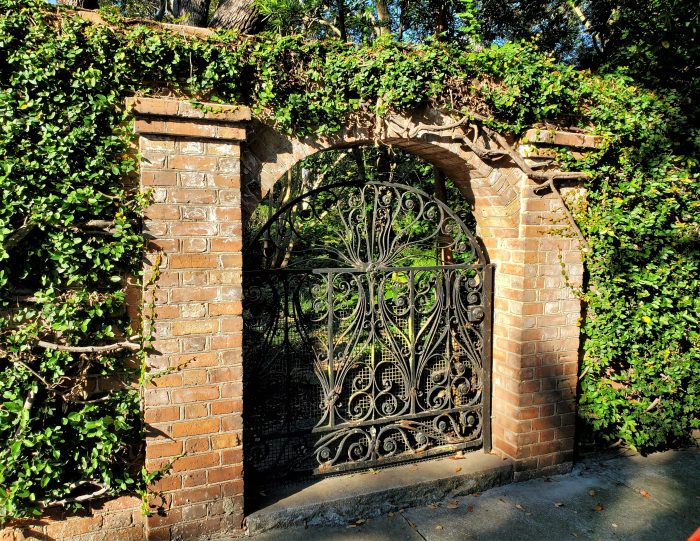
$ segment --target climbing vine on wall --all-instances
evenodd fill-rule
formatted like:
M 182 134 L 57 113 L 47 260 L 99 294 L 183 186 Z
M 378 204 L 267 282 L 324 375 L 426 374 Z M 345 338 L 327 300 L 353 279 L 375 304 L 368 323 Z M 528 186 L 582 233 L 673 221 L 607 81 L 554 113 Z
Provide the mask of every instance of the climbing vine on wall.
M 351 115 L 368 112 L 376 115 L 428 105 L 453 112 L 456 119 L 477 114 L 489 128 L 516 136 L 527 127 L 547 122 L 586 129 L 604 136 L 605 148 L 580 160 L 563 153 L 563 166 L 588 173 L 589 203 L 576 209 L 577 220 L 591 247 L 586 259 L 588 283 L 581 295 L 586 302 L 580 405 L 581 421 L 600 439 L 623 442 L 646 451 L 686 438 L 691 428 L 699 428 L 700 292 L 700 182 L 694 137 L 672 95 L 660 96 L 635 86 L 623 75 L 593 76 L 556 63 L 533 44 L 514 44 L 469 51 L 445 44 L 407 46 L 383 39 L 370 46 L 278 36 L 239 37 L 221 33 L 198 39 L 105 14 L 107 24 L 95 25 L 37 0 L 0 0 L 0 405 L 0 472 L 0 518 L 33 514 L 52 504 L 77 505 L 81 499 L 144 489 L 138 454 L 143 434 L 138 402 L 143 337 L 137 334 L 124 309 L 128 278 L 139 276 L 143 243 L 138 218 L 147 198 L 134 185 L 135 156 L 130 147 L 129 124 L 123 98 L 133 93 L 178 95 L 251 106 L 258 117 L 296 134 L 336 132 Z

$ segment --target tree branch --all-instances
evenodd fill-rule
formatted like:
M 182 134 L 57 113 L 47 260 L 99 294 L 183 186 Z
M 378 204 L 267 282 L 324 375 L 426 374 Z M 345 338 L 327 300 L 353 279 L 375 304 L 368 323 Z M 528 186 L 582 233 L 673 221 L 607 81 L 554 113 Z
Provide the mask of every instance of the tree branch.
M 4 247 L 6 251 L 10 250 L 20 243 L 23 239 L 37 227 L 37 223 L 31 223 L 27 224 L 25 223 L 11 234 L 5 242 Z
M 312 23 L 314 22 L 320 25 L 328 28 L 338 37 L 342 39 L 343 37 L 343 32 L 336 26 L 327 20 L 315 17 L 310 17 L 306 16 L 302 18 L 304 22 Z

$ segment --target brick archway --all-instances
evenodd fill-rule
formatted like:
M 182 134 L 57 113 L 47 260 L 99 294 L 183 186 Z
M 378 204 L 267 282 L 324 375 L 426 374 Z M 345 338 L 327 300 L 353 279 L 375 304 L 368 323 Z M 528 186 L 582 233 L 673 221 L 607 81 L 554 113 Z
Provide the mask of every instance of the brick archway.
M 241 316 L 242 212 L 250 212 L 264 193 L 295 163 L 317 151 L 379 141 L 407 150 L 442 168 L 473 206 L 478 233 L 496 270 L 494 285 L 492 425 L 493 451 L 515 461 L 516 479 L 569 469 L 573 458 L 576 378 L 578 362 L 580 303 L 566 285 L 560 262 L 564 262 L 570 282 L 579 283 L 583 273 L 579 246 L 562 221 L 562 202 L 552 194 L 536 196 L 533 183 L 515 164 L 506 162 L 495 169 L 453 140 L 461 127 L 431 135 L 421 135 L 422 124 L 447 124 L 449 119 L 434 111 L 423 111 L 411 117 L 389 117 L 376 129 L 372 123 L 357 121 L 332 137 L 297 139 L 287 137 L 252 119 L 246 108 L 214 105 L 211 113 L 181 101 L 138 98 L 132 101 L 141 154 L 141 185 L 153 190 L 153 203 L 145 215 L 144 229 L 151 242 L 146 264 L 146 283 L 154 272 L 152 265 L 159 263 L 157 288 L 145 287 L 144 302 L 153 305 L 154 350 L 147 361 L 152 370 L 180 367 L 155 380 L 145 394 L 145 419 L 149 426 L 146 454 L 147 469 L 159 468 L 186 452 L 155 488 L 162 491 L 165 513 L 148 518 L 149 538 L 193 537 L 240 527 L 243 516 L 242 427 L 242 320 Z

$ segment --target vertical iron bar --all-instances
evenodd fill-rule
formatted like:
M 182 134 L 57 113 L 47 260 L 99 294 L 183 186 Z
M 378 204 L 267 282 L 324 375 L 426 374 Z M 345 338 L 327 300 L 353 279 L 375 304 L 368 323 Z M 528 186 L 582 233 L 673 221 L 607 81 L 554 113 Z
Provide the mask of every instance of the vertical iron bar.
M 376 355 L 377 349 L 376 322 L 376 312 L 379 301 L 378 295 L 375 299 L 374 275 L 368 272 L 364 274 L 367 276 L 368 286 L 368 291 L 370 302 L 370 368 L 372 408 L 372 419 L 376 419 L 376 371 Z
M 452 281 L 453 277 L 451 271 L 443 267 L 440 271 L 444 284 L 445 297 L 447 312 L 446 324 L 447 332 L 447 339 L 445 355 L 446 359 L 447 402 L 450 408 L 455 406 L 452 390 L 452 377 L 451 364 L 456 348 L 454 342 L 457 331 L 457 325 L 453 325 L 452 317 L 455 315 L 457 304 L 453 301 L 454 289 Z
M 329 392 L 335 393 L 334 353 L 334 331 L 333 327 L 334 323 L 333 285 L 333 273 L 329 272 L 327 276 L 328 284 L 327 291 L 328 313 L 328 327 L 327 331 L 328 349 L 328 366 L 329 388 Z M 329 427 L 335 427 L 335 407 L 334 402 L 329 412 Z
M 483 297 L 484 307 L 484 319 L 482 324 L 483 348 L 482 352 L 483 388 L 482 400 L 483 408 L 483 427 L 482 431 L 483 445 L 484 452 L 489 453 L 492 447 L 491 420 L 492 390 L 492 325 L 493 303 L 493 284 L 494 264 L 489 264 L 484 267 L 483 273 L 484 281 Z
M 282 361 L 284 364 L 283 370 L 285 375 L 285 381 L 283 394 L 284 396 L 284 421 L 287 429 L 290 433 L 292 429 L 292 413 L 289 407 L 290 401 L 290 393 L 289 384 L 291 371 L 290 366 L 291 349 L 289 339 L 289 275 L 282 273 L 280 276 L 283 288 L 283 316 L 284 320 L 283 327 L 283 356 Z
M 410 410 L 411 414 L 416 414 L 416 404 L 418 385 L 416 369 L 416 341 L 417 327 L 415 319 L 416 316 L 415 311 L 415 272 L 412 268 L 409 272 L 409 324 L 410 352 L 409 367 L 410 379 L 409 384 L 413 387 L 409 390 Z M 414 389 L 416 393 L 412 392 Z

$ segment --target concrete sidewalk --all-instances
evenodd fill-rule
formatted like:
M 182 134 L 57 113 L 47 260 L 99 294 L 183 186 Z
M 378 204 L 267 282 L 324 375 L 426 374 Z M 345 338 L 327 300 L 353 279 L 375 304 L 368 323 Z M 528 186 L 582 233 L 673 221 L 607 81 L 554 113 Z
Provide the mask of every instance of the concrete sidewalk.
M 548 540 L 557 541 L 565 539 L 684 541 L 700 526 L 700 449 L 694 449 L 658 453 L 647 457 L 635 456 L 583 462 L 575 467 L 571 474 L 508 485 L 453 500 L 447 500 L 374 518 L 359 517 L 351 524 L 332 527 L 278 530 L 249 537 L 255 541 L 377 541 Z

